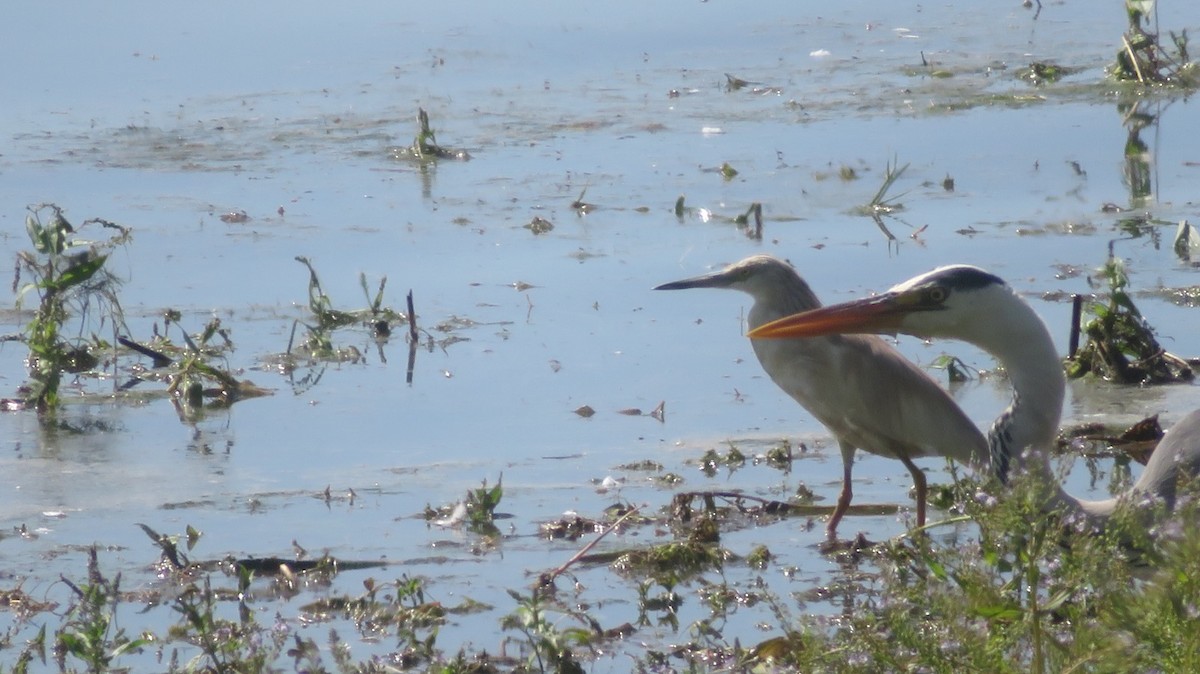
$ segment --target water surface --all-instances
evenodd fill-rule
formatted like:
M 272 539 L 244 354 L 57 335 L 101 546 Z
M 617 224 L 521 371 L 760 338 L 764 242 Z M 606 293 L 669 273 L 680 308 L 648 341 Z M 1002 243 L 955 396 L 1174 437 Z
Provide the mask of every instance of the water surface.
M 663 508 L 673 492 L 620 465 L 652 457 L 687 480 L 679 489 L 737 489 L 783 499 L 803 482 L 828 501 L 837 493 L 840 460 L 826 431 L 764 378 L 743 335 L 748 298 L 730 292 L 653 293 L 650 288 L 763 251 L 790 259 L 828 303 L 861 296 L 943 263 L 973 262 L 1000 274 L 1035 303 L 1064 351 L 1069 313 L 1063 294 L 1095 292 L 1091 277 L 1111 250 L 1125 261 L 1144 313 L 1171 349 L 1185 356 L 1200 352 L 1193 309 L 1166 301 L 1159 289 L 1197 286 L 1199 272 L 1170 249 L 1174 221 L 1197 217 L 1191 190 L 1200 160 L 1199 111 L 1191 100 L 1147 96 L 1135 102 L 1157 122 L 1140 132 L 1152 155 L 1154 195 L 1135 199 L 1126 172 L 1129 99 L 1108 90 L 1103 73 L 1125 24 L 1119 6 L 1048 5 L 1037 17 L 1014 2 L 928 5 L 860 2 L 816 9 L 781 3 L 605 3 L 598 5 L 524 2 L 513 5 L 370 3 L 342 10 L 323 3 L 82 6 L 64 14 L 36 4 L 9 8 L 3 51 L 8 104 L 0 111 L 0 251 L 23 250 L 25 205 L 53 201 L 75 222 L 99 216 L 134 228 L 134 242 L 111 259 L 132 337 L 147 340 L 163 309 L 180 309 L 191 331 L 218 315 L 238 346 L 229 365 L 276 394 L 182 424 L 167 400 L 71 405 L 65 414 L 88 433 L 46 433 L 29 414 L 8 414 L 0 428 L 4 583 L 55 597 L 57 575 L 80 576 L 88 544 L 102 545 L 101 564 L 136 586 L 153 587 L 156 550 L 135 523 L 178 535 L 189 524 L 204 530 L 199 557 L 291 556 L 293 540 L 319 555 L 403 562 L 380 574 L 419 573 L 446 604 L 463 593 L 497 608 L 472 619 L 493 643 L 511 602 L 504 591 L 571 557 L 579 544 L 540 541 L 535 526 L 571 509 L 594 517 L 617 498 Z M 365 362 L 329 366 L 317 386 L 297 388 L 268 364 L 306 313 L 307 273 L 294 256 L 312 258 L 327 292 L 344 309 L 364 305 L 357 276 L 388 277 L 387 304 L 399 310 L 411 288 L 422 328 L 465 317 L 464 341 L 418 353 L 414 382 L 405 384 L 406 348 L 397 337 L 380 350 L 362 328 L 336 337 L 363 350 Z M 778 560 L 765 574 L 799 596 L 835 576 L 838 565 L 817 553 L 821 530 L 790 522 L 728 534 L 722 543 L 741 554 L 767 537 Z M 1132 420 L 1158 412 L 1167 423 L 1200 404 L 1195 387 L 1136 389 L 1073 385 L 1065 421 Z M 419 514 L 504 475 L 503 540 L 487 553 L 470 534 L 428 526 Z M 856 469 L 856 502 L 902 504 L 902 515 L 849 518 L 842 528 L 881 538 L 901 533 L 911 518 L 907 475 L 898 463 L 863 455 Z M 789 475 L 761 466 L 705 478 L 694 463 L 706 449 L 761 451 L 784 439 L 807 448 Z M 389 149 L 413 142 L 418 106 L 428 111 L 441 143 L 469 150 L 472 160 L 423 166 L 395 159 Z M 871 199 L 890 161 L 909 165 L 896 190 L 905 209 L 886 221 L 895 241 L 851 209 Z M 622 597 L 597 608 L 600 619 L 619 625 L 636 614 L 634 584 L 595 568 L 584 579 L 598 596 Z M 968 413 L 984 425 L 1008 399 L 1003 380 L 986 377 L 953 390 Z M 925 364 L 947 351 L 984 370 L 994 364 L 970 347 L 902 341 L 902 351 Z M 1058 85 L 1033 85 L 1018 74 L 1034 60 L 1078 69 Z M 12 390 L 24 379 L 21 348 L 8 343 L 0 353 L 0 385 Z M 751 240 L 730 219 L 761 202 L 766 220 L 763 241 Z M 1129 237 L 1119 220 L 1142 211 L 1164 223 Z M 1174 6 L 1162 25 L 1195 27 L 1194 10 Z M 364 574 L 345 572 L 329 592 L 358 593 Z M 646 530 L 606 540 L 609 548 L 652 543 Z M 728 635 L 760 638 L 750 609 Z M 617 412 L 665 403 L 666 421 Z M 447 629 L 439 644 L 452 652 L 472 632 Z M 627 480 L 619 495 L 595 489 L 606 475 Z M 3 331 L 16 332 L 29 316 L 5 311 Z M 524 227 L 536 215 L 555 224 L 541 236 Z M 694 210 L 679 218 L 671 210 L 681 194 Z M 731 92 L 726 73 L 756 84 Z M 570 205 L 581 196 L 596 207 L 584 216 Z M 832 612 L 835 604 L 804 603 L 805 611 Z M 727 181 L 716 169 L 726 162 L 739 172 Z M 946 479 L 937 462 L 926 462 L 934 481 Z M 681 638 L 665 628 L 643 640 Z M 220 219 L 245 210 L 245 224 Z

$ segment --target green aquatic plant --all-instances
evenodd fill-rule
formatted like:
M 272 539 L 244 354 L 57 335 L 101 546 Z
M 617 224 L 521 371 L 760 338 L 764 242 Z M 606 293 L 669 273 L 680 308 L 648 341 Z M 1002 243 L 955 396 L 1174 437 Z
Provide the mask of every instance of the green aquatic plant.
M 101 219 L 91 219 L 81 223 L 79 230 L 92 224 L 117 231 L 106 239 L 88 240 L 68 222 L 61 208 L 52 203 L 30 207 L 25 226 L 34 250 L 18 252 L 13 286 L 19 310 L 27 296 L 36 296 L 37 306 L 21 337 L 29 349 L 29 380 L 19 389 L 18 398 L 4 401 L 4 410 L 35 408 L 39 414 L 53 413 L 60 401 L 59 387 L 63 374 L 87 371 L 99 364 L 98 351 L 111 348 L 110 343 L 94 333 L 88 335 L 93 311 L 99 313 L 98 325 L 106 325 L 116 332 L 123 324 L 123 317 L 116 290 L 120 280 L 103 268 L 112 250 L 130 241 L 129 229 Z M 68 321 L 77 321 L 73 336 L 68 336 Z
M 587 672 L 576 653 L 576 649 L 590 647 L 596 634 L 600 631 L 596 622 L 584 613 L 554 606 L 542 592 L 536 590 L 527 595 L 510 589 L 509 594 L 517 603 L 517 609 L 500 621 L 503 630 L 519 632 L 524 638 L 520 642 L 527 652 L 528 667 L 523 671 L 550 672 L 556 674 L 583 674 Z M 560 627 L 558 623 L 558 614 L 579 621 L 583 626 Z
M 409 299 L 410 308 L 407 316 L 382 305 L 388 277 L 382 277 L 373 295 L 370 289 L 365 274 L 360 273 L 359 280 L 367 305 L 364 309 L 344 310 L 335 308 L 332 298 L 324 291 L 313 263 L 305 256 L 295 256 L 296 260 L 309 270 L 308 293 L 308 304 L 312 317 L 312 323 L 296 319 L 293 325 L 286 352 L 277 358 L 281 368 L 290 374 L 299 366 L 298 358 L 326 363 L 359 362 L 365 358 L 356 346 L 336 347 L 332 336 L 338 330 L 357 325 L 366 326 L 379 344 L 386 342 L 392 334 L 392 325 L 408 322 L 413 339 L 410 345 L 416 345 L 411 293 Z M 304 327 L 308 335 L 297 345 L 296 334 L 300 326 Z
M 763 226 L 762 205 L 757 202 L 753 202 L 744 213 L 735 217 L 734 222 L 737 226 L 745 232 L 747 237 L 753 240 L 761 241 L 763 234 Z
M 718 453 L 716 449 L 709 448 L 699 460 L 701 470 L 707 477 L 714 477 L 722 466 L 731 474 L 746 464 L 746 457 L 734 444 L 730 443 L 728 451 L 723 456 Z
M 465 501 L 468 523 L 472 528 L 490 530 L 495 528 L 496 510 L 503 498 L 502 474 L 494 486 L 489 488 L 485 479 L 479 487 L 469 491 Z
M 1189 40 L 1186 28 L 1178 32 L 1168 31 L 1170 46 L 1164 46 L 1161 34 L 1157 27 L 1157 4 L 1152 0 L 1124 0 L 1129 24 L 1122 38 L 1122 43 L 1110 72 L 1119 80 L 1136 82 L 1143 85 L 1163 85 L 1193 88 L 1199 84 L 1196 64 L 1192 61 L 1188 50 Z
M 866 204 L 853 209 L 855 214 L 875 217 L 893 213 L 904 208 L 902 204 L 897 200 L 907 192 L 889 197 L 889 193 L 908 168 L 910 164 L 899 165 L 897 159 L 886 164 L 884 177 L 878 190 Z
M 817 616 L 794 617 L 763 591 L 784 632 L 749 648 L 757 668 L 842 672 L 921 671 L 1056 672 L 1190 671 L 1196 665 L 1200 631 L 1192 606 L 1200 605 L 1200 585 L 1188 570 L 1200 548 L 1200 530 L 1193 512 L 1200 506 L 1192 500 L 1163 527 L 1147 528 L 1145 515 L 1126 509 L 1097 532 L 1086 522 L 1065 517 L 1047 504 L 1048 484 L 1044 475 L 1020 474 L 1000 498 L 990 496 L 984 484 L 964 485 L 974 495 L 959 505 L 979 528 L 932 536 L 903 536 L 867 551 L 880 571 L 867 598 L 831 624 Z M 739 645 L 726 643 L 723 651 L 733 657 Z
M 494 486 L 489 487 L 485 478 L 480 487 L 469 490 L 464 498 L 456 503 L 437 509 L 427 506 L 424 513 L 425 519 L 447 527 L 465 526 L 471 531 L 482 536 L 495 537 L 499 535 L 499 531 L 495 524 L 497 515 L 495 511 L 503 498 L 502 475 Z
M 415 160 L 423 165 L 443 159 L 470 160 L 470 154 L 465 150 L 446 147 L 438 143 L 435 130 L 431 126 L 428 113 L 422 108 L 418 108 L 417 120 L 418 124 L 418 132 L 410 146 L 389 148 L 391 155 L 397 159 L 404 159 Z
M 88 582 L 78 585 L 67 579 L 63 579 L 74 594 L 74 602 L 67 612 L 65 622 L 55 636 L 55 654 L 60 670 L 66 671 L 67 658 L 71 657 L 83 663 L 86 671 L 98 674 L 111 671 L 115 661 L 123 655 L 138 651 L 152 642 L 144 637 L 131 638 L 116 623 L 117 606 L 120 600 L 120 573 L 112 581 L 104 577 L 100 570 L 95 546 L 89 548 L 88 567 Z
M 1193 377 L 1192 370 L 1186 361 L 1165 351 L 1158 342 L 1153 329 L 1139 311 L 1128 291 L 1129 280 L 1122 262 L 1117 257 L 1110 257 L 1100 272 L 1108 288 L 1107 301 L 1089 303 L 1088 311 L 1093 317 L 1081 328 L 1089 341 L 1067 362 L 1067 375 L 1074 379 L 1090 374 L 1121 383 L 1151 384 L 1190 381 Z

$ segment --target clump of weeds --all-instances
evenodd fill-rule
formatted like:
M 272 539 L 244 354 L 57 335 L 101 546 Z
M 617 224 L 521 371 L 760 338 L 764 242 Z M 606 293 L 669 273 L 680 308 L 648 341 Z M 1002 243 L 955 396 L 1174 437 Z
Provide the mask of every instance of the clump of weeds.
M 1079 71 L 1079 69 L 1046 62 L 1033 62 L 1026 68 L 1019 71 L 1017 75 L 1035 85 L 1044 85 L 1057 83 L 1065 77 Z
M 54 654 L 60 670 L 67 671 L 68 658 L 79 661 L 87 672 L 99 673 L 111 671 L 116 661 L 125 654 L 136 652 L 150 644 L 151 640 L 144 637 L 129 637 L 117 624 L 116 615 L 120 597 L 120 574 L 113 580 L 106 579 L 100 571 L 96 548 L 89 549 L 88 579 L 85 584 L 78 585 L 67 579 L 63 579 L 74 595 L 74 602 L 67 612 L 65 622 L 55 635 Z
M 1145 504 L 1130 504 L 1101 529 L 1048 508 L 1049 476 L 1018 475 L 999 500 L 988 493 L 989 485 L 975 484 L 974 497 L 961 504 L 978 528 L 976 534 L 960 530 L 945 537 L 901 536 L 872 551 L 881 572 L 874 591 L 833 622 L 815 615 L 795 620 L 767 591 L 764 595 L 784 633 L 749 648 L 748 666 L 785 667 L 798 671 L 987 671 L 991 672 L 1124 671 L 1190 671 L 1199 661 L 1200 629 L 1192 608 L 1200 601 L 1200 584 L 1185 570 L 1200 550 L 1200 527 L 1195 526 L 1198 503 L 1189 499 L 1169 520 L 1162 520 L 1163 508 L 1134 510 Z
M 883 180 L 878 190 L 867 203 L 854 209 L 854 214 L 871 216 L 889 215 L 904 209 L 904 205 L 897 200 L 907 193 L 888 196 L 895 184 L 903 175 L 908 168 L 910 164 L 899 165 L 897 160 L 887 163 Z
M 440 526 L 449 527 L 464 526 L 472 532 L 489 537 L 498 537 L 500 533 L 494 522 L 499 515 L 495 511 L 503 498 L 502 475 L 494 486 L 489 487 L 485 479 L 480 487 L 469 490 L 463 500 L 451 505 L 436 509 L 426 505 L 425 519 Z
M 443 657 L 435 645 L 439 629 L 446 624 L 448 613 L 464 614 L 490 608 L 467 599 L 458 607 L 448 607 L 427 597 L 425 583 L 421 578 L 403 575 L 392 583 L 378 583 L 371 577 L 363 581 L 365 592 L 357 597 L 335 596 L 321 599 L 301 607 L 306 622 L 325 622 L 337 617 L 352 621 L 365 639 L 377 640 L 391 636 L 398 638 L 399 649 L 391 657 L 406 670 L 439 661 Z
M 29 347 L 29 380 L 19 388 L 17 398 L 3 400 L 3 410 L 35 408 L 40 415 L 52 414 L 60 402 L 60 384 L 65 373 L 76 374 L 91 370 L 100 364 L 102 355 L 112 350 L 112 343 L 90 329 L 107 327 L 115 333 L 124 321 L 116 290 L 119 280 L 104 268 L 111 251 L 131 240 L 129 229 L 101 219 L 91 219 L 82 223 L 78 230 L 70 224 L 59 207 L 51 203 L 30 207 L 25 226 L 34 250 L 18 252 L 13 287 L 19 310 L 28 296 L 36 297 L 37 306 L 20 339 Z M 86 239 L 80 231 L 89 224 L 115 231 L 106 239 Z M 77 321 L 77 327 L 68 328 L 69 321 Z
M 1157 4 L 1151 0 L 1125 0 L 1125 4 L 1129 25 L 1122 38 L 1122 47 L 1117 53 L 1111 72 L 1119 80 L 1136 82 L 1143 85 L 1163 85 L 1193 88 L 1199 84 L 1196 64 L 1191 60 L 1188 50 L 1189 40 L 1186 28 L 1178 34 L 1169 30 L 1170 45 L 1166 47 L 1157 26 Z
M 304 256 L 296 256 L 296 260 L 309 270 L 308 304 L 311 315 L 311 321 L 296 320 L 293 325 L 286 352 L 268 358 L 270 363 L 291 378 L 299 368 L 320 364 L 321 368 L 297 381 L 293 378 L 293 386 L 298 392 L 317 384 L 323 375 L 325 365 L 332 363 L 358 363 L 366 361 L 363 352 L 354 345 L 336 346 L 333 335 L 338 331 L 356 325 L 368 330 L 377 347 L 380 362 L 388 362 L 383 347 L 390 340 L 395 324 L 407 324 L 409 345 L 409 378 L 410 384 L 419 337 L 415 322 L 412 293 L 408 294 L 408 314 L 397 312 L 383 304 L 387 278 L 383 276 L 373 294 L 369 287 L 365 274 L 360 274 L 359 281 L 367 303 L 365 308 L 354 310 L 335 309 L 333 300 L 324 290 L 312 262 Z M 304 327 L 304 338 L 297 340 L 297 331 Z
M 308 287 L 309 307 L 313 320 L 312 324 L 296 322 L 307 329 L 308 336 L 298 347 L 312 359 L 328 361 L 356 361 L 362 357 L 355 349 L 340 350 L 333 346 L 331 334 L 338 329 L 354 325 L 367 326 L 375 337 L 385 341 L 391 334 L 393 325 L 411 323 L 412 318 L 382 305 L 387 277 L 382 277 L 374 294 L 370 291 L 365 274 L 360 274 L 360 284 L 368 305 L 362 309 L 348 311 L 336 309 L 331 298 L 323 289 L 315 269 L 308 258 L 297 255 L 296 260 L 305 266 L 310 273 Z M 295 337 L 295 329 L 289 342 L 288 353 L 293 352 Z
M 186 347 L 170 371 L 168 390 L 182 417 L 192 419 L 199 417 L 207 399 L 211 407 L 224 408 L 240 400 L 270 394 L 267 390 L 259 387 L 247 380 L 239 380 L 230 373 L 228 369 L 212 364 L 212 358 L 223 353 L 223 349 L 233 347 L 227 333 L 221 328 L 219 319 L 213 318 L 195 339 L 183 332 Z M 223 346 L 212 348 L 210 344 L 216 335 L 223 339 Z
M 1120 383 L 1155 384 L 1193 380 L 1193 373 L 1187 361 L 1164 350 L 1156 338 L 1153 330 L 1142 315 L 1127 292 L 1128 280 L 1123 265 L 1117 257 L 1110 257 L 1101 271 L 1108 288 L 1107 302 L 1092 302 L 1088 310 L 1094 317 L 1082 328 L 1089 341 L 1069 359 L 1067 366 L 1068 377 L 1076 378 L 1091 374 Z
M 579 659 L 576 649 L 591 649 L 597 637 L 603 632 L 593 618 L 582 611 L 568 609 L 551 601 L 545 593 L 535 589 L 528 595 L 509 589 L 509 594 L 517 603 L 516 610 L 501 620 L 502 630 L 519 632 L 521 638 L 513 640 L 526 656 L 525 666 L 514 671 L 535 672 L 550 672 L 556 674 L 583 674 L 587 671 Z M 578 624 L 563 627 L 559 623 L 561 618 L 568 618 Z
M 734 445 L 730 443 L 728 451 L 723 455 L 719 454 L 716 449 L 708 449 L 700 460 L 700 471 L 708 477 L 716 476 L 722 466 L 731 474 L 746 465 L 746 456 Z
M 3 410 L 36 409 L 43 419 L 53 414 L 62 401 L 61 388 L 64 374 L 84 375 L 101 366 L 117 369 L 118 345 L 152 359 L 152 370 L 140 370 L 119 390 L 123 392 L 146 380 L 166 381 L 168 393 L 179 407 L 181 416 L 194 419 L 208 397 L 220 405 L 266 393 L 249 382 L 239 381 L 225 368 L 212 364 L 212 359 L 233 348 L 227 333 L 216 318 L 195 338 L 183 333 L 186 347 L 175 347 L 163 334 L 147 347 L 120 334 L 128 333 L 117 292 L 120 281 L 104 267 L 113 249 L 129 244 L 131 230 L 99 218 L 87 220 L 76 229 L 55 204 L 31 206 L 25 225 L 34 250 L 18 253 L 13 287 L 19 308 L 31 295 L 39 302 L 20 339 L 29 347 L 29 380 L 19 388 L 17 398 L 3 400 Z M 114 232 L 106 239 L 83 238 L 83 228 L 96 225 Z M 165 313 L 166 326 L 181 319 L 177 311 Z M 111 330 L 111 339 L 100 336 L 100 329 Z M 223 340 L 222 346 L 209 344 L 218 336 Z
M 178 311 L 170 310 L 164 312 L 164 331 L 159 335 L 156 325 L 154 339 L 144 344 L 125 337 L 118 337 L 118 342 L 130 350 L 151 359 L 152 368 L 139 370 L 121 389 L 128 390 L 144 381 L 161 381 L 167 384 L 166 391 L 182 421 L 193 422 L 203 417 L 206 409 L 223 409 L 241 400 L 271 394 L 269 390 L 259 387 L 249 380 L 239 380 L 226 365 L 216 363 L 231 353 L 234 347 L 229 331 L 223 327 L 219 318 L 212 318 L 199 333 L 192 335 L 180 329 L 182 344 L 175 343 L 169 338 L 170 324 L 179 324 L 182 318 Z
M 468 160 L 472 157 L 466 150 L 447 147 L 442 145 L 437 141 L 436 134 L 430 123 L 428 114 L 423 108 L 419 108 L 417 118 L 419 128 L 418 132 L 410 146 L 389 148 L 393 158 L 412 160 L 423 164 L 443 159 L 462 160 Z
M 883 221 L 884 217 L 893 216 L 898 212 L 904 210 L 904 205 L 898 200 L 908 192 L 895 195 L 889 195 L 896 183 L 903 175 L 908 168 L 910 164 L 899 165 L 896 159 L 886 165 L 883 181 L 877 191 L 867 203 L 853 208 L 850 212 L 856 215 L 870 217 L 887 239 L 890 245 L 896 242 L 897 238 Z

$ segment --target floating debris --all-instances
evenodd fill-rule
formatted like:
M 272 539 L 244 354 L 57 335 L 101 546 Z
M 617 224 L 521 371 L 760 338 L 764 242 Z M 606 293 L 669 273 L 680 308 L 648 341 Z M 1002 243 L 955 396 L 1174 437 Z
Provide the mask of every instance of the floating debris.
M 534 216 L 531 221 L 524 226 L 524 228 L 528 229 L 535 235 L 540 235 L 552 231 L 554 227 L 553 223 L 539 216 Z
M 240 224 L 245 223 L 251 220 L 251 217 L 243 210 L 225 212 L 218 217 L 223 222 L 231 224 Z
M 1200 231 L 1197 227 L 1190 224 L 1185 218 L 1179 222 L 1173 243 L 1173 247 L 1177 255 L 1182 259 L 1186 261 L 1191 261 L 1193 257 L 1200 256 Z

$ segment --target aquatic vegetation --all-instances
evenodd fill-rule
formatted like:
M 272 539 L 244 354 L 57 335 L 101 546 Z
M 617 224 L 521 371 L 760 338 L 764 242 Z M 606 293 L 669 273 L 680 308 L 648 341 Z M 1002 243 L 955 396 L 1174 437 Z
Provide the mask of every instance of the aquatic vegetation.
M 472 157 L 466 150 L 447 147 L 440 145 L 437 140 L 435 130 L 431 127 L 428 114 L 423 108 L 419 108 L 417 117 L 418 125 L 418 132 L 410 146 L 388 148 L 390 153 L 394 159 L 409 159 L 423 164 L 443 159 L 458 160 L 468 160 Z
M 14 672 L 54 658 L 63 671 L 109 671 L 155 654 L 164 672 L 310 671 L 527 672 L 583 672 L 615 650 L 632 660 L 629 670 L 750 671 L 1059 671 L 1190 671 L 1200 656 L 1200 627 L 1193 612 L 1200 601 L 1200 582 L 1188 572 L 1200 550 L 1200 499 L 1181 498 L 1178 512 L 1151 529 L 1131 513 L 1114 518 L 1104 532 L 1046 510 L 1044 477 L 1022 473 L 1002 495 L 992 496 L 994 485 L 961 478 L 946 494 L 957 515 L 878 545 L 858 540 L 826 552 L 860 585 L 817 590 L 845 594 L 840 616 L 796 614 L 803 601 L 768 545 L 752 544 L 738 555 L 717 542 L 745 524 L 755 496 L 682 492 L 656 516 L 641 519 L 627 506 L 568 561 L 552 571 L 534 572 L 531 587 L 506 590 L 513 603 L 498 619 L 504 646 L 498 656 L 476 646 L 444 647 L 465 629 L 455 619 L 496 609 L 464 595 L 462 584 L 403 573 L 389 582 L 366 576 L 359 594 L 327 591 L 331 578 L 351 570 L 380 569 L 385 562 L 308 559 L 297 545 L 297 559 L 197 560 L 188 556 L 203 537 L 192 527 L 175 537 L 142 526 L 162 561 L 158 584 L 130 593 L 102 573 L 97 549 L 89 550 L 85 582 L 63 579 L 75 600 L 56 620 L 51 606 L 28 605 L 25 610 L 48 618 L 22 643 L 9 643 Z M 573 576 L 576 563 L 624 579 L 631 592 L 629 621 L 601 615 L 606 598 Z M 670 528 L 673 541 L 588 554 L 605 533 L 624 526 Z M 163 633 L 126 634 L 117 618 L 131 608 L 169 606 L 177 618 Z M 754 644 L 728 635 L 728 628 L 763 611 L 765 635 Z M 263 598 L 292 596 L 315 592 L 314 598 L 264 621 Z M 386 656 L 356 658 L 345 624 L 364 641 L 392 643 Z M 500 487 L 484 484 L 469 497 L 495 507 Z M 324 643 L 296 628 L 316 624 L 337 624 Z M 642 632 L 675 634 L 672 646 L 631 637 Z M 795 519 L 756 519 L 765 537 L 773 526 L 794 527 Z M 735 582 L 726 577 L 732 565 L 751 570 L 751 580 Z M 677 503 L 700 498 L 703 510 L 684 516 Z M 448 582 L 457 604 L 438 601 L 439 587 Z M 559 578 L 570 580 L 570 596 L 556 586 Z M 19 588 L 0 595 L 20 601 Z M 713 507 L 721 499 L 737 507 Z
M 271 364 L 289 376 L 296 394 L 306 390 L 320 381 L 325 365 L 331 363 L 356 363 L 365 361 L 365 355 L 355 346 L 336 346 L 333 340 L 334 333 L 345 328 L 360 326 L 368 330 L 379 349 L 380 360 L 386 362 L 382 347 L 390 340 L 394 324 L 408 324 L 409 357 L 408 378 L 410 384 L 419 340 L 411 290 L 408 295 L 408 314 L 401 313 L 383 305 L 387 277 L 382 277 L 374 294 L 370 291 L 365 273 L 360 273 L 359 280 L 367 305 L 364 309 L 344 310 L 335 308 L 333 300 L 323 289 L 314 266 L 306 256 L 295 256 L 296 261 L 304 265 L 309 271 L 308 292 L 308 306 L 312 316 L 312 323 L 297 319 L 293 323 L 286 350 L 269 358 Z M 304 367 L 314 365 L 322 366 L 298 380 L 294 377 L 296 371 Z M 307 336 L 301 341 L 296 341 L 297 331 L 302 325 Z
M 436 509 L 426 505 L 425 519 L 441 526 L 448 527 L 464 526 L 470 531 L 483 536 L 494 537 L 500 535 L 495 523 L 497 514 L 495 510 L 503 498 L 502 474 L 494 486 L 489 488 L 485 478 L 480 487 L 469 490 L 462 501 Z
M 753 240 L 761 241 L 763 237 L 763 225 L 762 206 L 759 202 L 754 202 L 747 208 L 746 212 L 735 217 L 734 221 L 737 226 L 744 231 L 747 237 Z M 753 218 L 753 225 L 751 225 L 751 218 Z
M 54 654 L 60 670 L 65 670 L 68 656 L 83 663 L 85 671 L 97 673 L 108 672 L 120 657 L 148 646 L 153 641 L 145 637 L 133 638 L 128 636 L 123 629 L 116 625 L 116 607 L 120 599 L 120 573 L 112 581 L 104 577 L 100 570 L 95 545 L 89 549 L 87 582 L 78 585 L 67 579 L 63 579 L 75 596 L 75 601 L 66 613 L 63 625 L 55 634 Z
M 532 234 L 537 235 L 547 233 L 553 230 L 554 226 L 552 222 L 540 216 L 534 216 L 529 223 L 523 226 L 526 229 L 530 230 Z
M 569 609 L 560 605 L 553 608 L 547 606 L 546 595 L 536 590 L 527 595 L 512 590 L 508 593 L 518 604 L 517 609 L 500 622 L 503 630 L 519 632 L 524 637 L 519 643 L 527 653 L 528 671 L 551 672 L 558 674 L 583 674 L 587 672 L 576 653 L 577 649 L 590 647 L 601 631 L 599 625 L 583 612 Z M 577 621 L 581 626 L 560 627 L 557 615 Z
M 84 238 L 66 219 L 61 208 L 53 204 L 30 206 L 25 225 L 34 250 L 18 252 L 13 287 L 19 309 L 27 295 L 37 296 L 37 307 L 21 338 L 29 348 L 29 381 L 20 387 L 17 398 L 3 400 L 6 411 L 34 407 L 40 414 L 52 413 L 59 405 L 59 385 L 64 373 L 78 373 L 90 370 L 100 363 L 100 352 L 112 352 L 112 344 L 93 331 L 107 326 L 114 334 L 123 327 L 124 321 L 116 291 L 120 281 L 103 267 L 113 249 L 128 243 L 131 236 L 128 229 L 101 219 L 90 219 L 81 224 L 80 230 L 91 224 L 117 231 L 107 239 L 93 241 Z M 76 321 L 75 337 L 67 337 L 68 321 Z M 101 314 L 94 322 L 90 314 L 94 312 Z
M 1045 62 L 1033 62 L 1028 67 L 1018 71 L 1017 75 L 1035 85 L 1055 84 L 1067 76 L 1079 72 L 1082 68 L 1064 66 L 1057 64 Z
M 210 362 L 232 349 L 232 342 L 218 319 L 213 318 L 195 338 L 181 331 L 186 347 L 172 345 L 164 331 L 182 319 L 177 311 L 164 312 L 164 330 L 149 346 L 130 339 L 117 290 L 121 282 L 104 267 L 113 248 L 128 245 L 132 237 L 130 229 L 98 218 L 85 221 L 78 230 L 67 221 L 61 208 L 50 203 L 31 207 L 25 227 L 35 250 L 19 252 L 13 286 L 19 308 L 28 295 L 36 295 L 39 303 L 21 338 L 29 348 L 29 381 L 20 387 L 17 398 L 4 400 L 4 409 L 11 411 L 33 408 L 42 416 L 52 415 L 62 402 L 59 389 L 64 374 L 86 375 L 102 365 L 118 374 L 119 346 L 153 361 L 150 372 L 136 368 L 124 385 L 114 388 L 116 393 L 125 394 L 143 381 L 163 381 L 182 418 L 194 421 L 200 414 L 207 397 L 223 407 L 245 398 L 269 393 L 247 381 L 239 381 L 226 369 Z M 117 231 L 105 240 L 84 239 L 80 231 L 90 224 Z M 100 329 L 111 330 L 111 340 L 100 336 Z M 217 336 L 224 342 L 219 347 L 209 344 Z
M 1139 311 L 1127 291 L 1128 279 L 1120 259 L 1111 256 L 1101 271 L 1108 286 L 1107 302 L 1094 302 L 1089 305 L 1089 312 L 1095 317 L 1082 327 L 1089 341 L 1069 358 L 1067 368 L 1068 377 L 1076 378 L 1092 374 L 1117 382 L 1146 384 L 1190 381 L 1194 375 L 1187 361 L 1164 350 L 1159 343 L 1152 328 Z
M 1197 86 L 1196 64 L 1191 60 L 1188 50 L 1189 39 L 1186 28 L 1178 34 L 1169 30 L 1170 46 L 1165 48 L 1160 34 L 1156 29 L 1152 32 L 1150 23 L 1157 25 L 1157 8 L 1154 0 L 1124 0 L 1129 25 L 1122 39 L 1122 47 L 1117 53 L 1115 62 L 1110 70 L 1113 76 L 1120 80 L 1132 81 L 1143 84 L 1178 86 L 1188 88 Z
M 733 222 L 750 240 L 761 241 L 763 237 L 763 208 L 761 203 L 753 202 L 741 213 L 732 217 L 717 215 L 711 210 L 707 208 L 686 206 L 685 195 L 680 195 L 674 203 L 672 210 L 677 219 L 681 222 L 687 217 L 694 217 L 702 222 L 708 222 L 713 220 Z
M 887 163 L 882 183 L 877 191 L 867 203 L 854 209 L 855 214 L 872 216 L 887 215 L 903 209 L 903 204 L 897 201 L 901 197 L 907 192 L 892 196 L 888 194 L 909 167 L 908 162 L 901 167 L 896 159 Z

